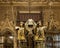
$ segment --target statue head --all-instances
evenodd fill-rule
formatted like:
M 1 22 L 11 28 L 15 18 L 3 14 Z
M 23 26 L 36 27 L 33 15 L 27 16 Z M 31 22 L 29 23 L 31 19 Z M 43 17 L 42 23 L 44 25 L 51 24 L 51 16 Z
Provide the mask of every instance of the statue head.
M 40 26 L 42 26 L 41 20 L 36 23 Z
M 28 19 L 26 23 L 25 22 L 25 26 L 28 31 L 32 31 L 36 26 L 36 24 L 33 19 Z
M 20 22 L 20 27 L 23 27 L 24 22 Z

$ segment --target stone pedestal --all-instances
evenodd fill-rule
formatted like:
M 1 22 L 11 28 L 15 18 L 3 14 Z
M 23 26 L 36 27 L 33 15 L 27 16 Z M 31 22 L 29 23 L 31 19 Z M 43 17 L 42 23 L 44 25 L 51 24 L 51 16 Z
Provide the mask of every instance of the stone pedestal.
M 45 48 L 45 42 L 41 40 L 42 41 L 39 40 L 37 41 L 35 41 L 34 45 L 35 43 L 34 48 Z
M 21 40 L 20 42 L 19 40 L 19 48 L 27 48 L 27 42 L 25 40 Z

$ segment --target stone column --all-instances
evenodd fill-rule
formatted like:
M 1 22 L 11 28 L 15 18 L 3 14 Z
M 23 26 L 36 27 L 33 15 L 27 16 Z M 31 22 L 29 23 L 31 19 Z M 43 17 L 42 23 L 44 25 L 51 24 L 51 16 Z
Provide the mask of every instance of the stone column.
M 17 35 L 15 31 L 14 34 L 14 48 L 17 48 Z
M 2 43 L 4 43 L 4 36 L 2 36 Z M 4 48 L 4 44 L 0 44 L 2 45 L 1 48 Z
M 27 42 L 25 40 L 21 40 L 20 43 L 19 48 L 27 48 Z
M 44 41 L 37 41 L 36 47 L 34 48 L 45 48 L 45 44 Z

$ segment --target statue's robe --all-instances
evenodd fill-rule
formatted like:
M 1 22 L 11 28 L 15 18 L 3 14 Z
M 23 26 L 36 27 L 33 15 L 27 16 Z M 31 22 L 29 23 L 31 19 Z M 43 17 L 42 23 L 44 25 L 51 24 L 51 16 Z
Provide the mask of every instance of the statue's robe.
M 34 48 L 34 34 L 32 33 L 33 34 L 28 34 L 28 32 L 26 36 L 27 42 L 27 48 Z
M 34 40 L 33 34 L 29 34 L 27 37 L 27 44 L 28 48 L 34 48 L 34 42 L 33 38 Z

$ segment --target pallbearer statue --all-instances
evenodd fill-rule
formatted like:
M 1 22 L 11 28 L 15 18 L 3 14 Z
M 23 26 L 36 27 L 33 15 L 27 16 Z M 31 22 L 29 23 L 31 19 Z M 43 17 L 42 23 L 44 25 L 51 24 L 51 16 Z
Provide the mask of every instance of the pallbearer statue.
M 44 44 L 45 39 L 44 30 L 46 27 L 47 26 L 43 26 L 42 27 L 41 22 L 40 20 L 38 23 L 37 31 L 36 32 L 36 36 L 35 34 L 34 39 L 36 43 L 35 45 L 37 46 L 34 48 L 45 48 L 45 42 Z
M 19 43 L 18 41 L 19 45 L 19 48 L 24 48 L 24 45 L 23 45 L 25 42 L 26 41 L 24 31 L 23 22 L 20 22 L 20 26 L 18 32 L 18 39 Z
M 35 20 L 29 19 L 28 20 L 25 24 L 25 27 L 27 31 L 25 32 L 26 34 L 27 44 L 27 48 L 34 48 L 34 30 L 36 27 L 36 23 L 33 21 Z

